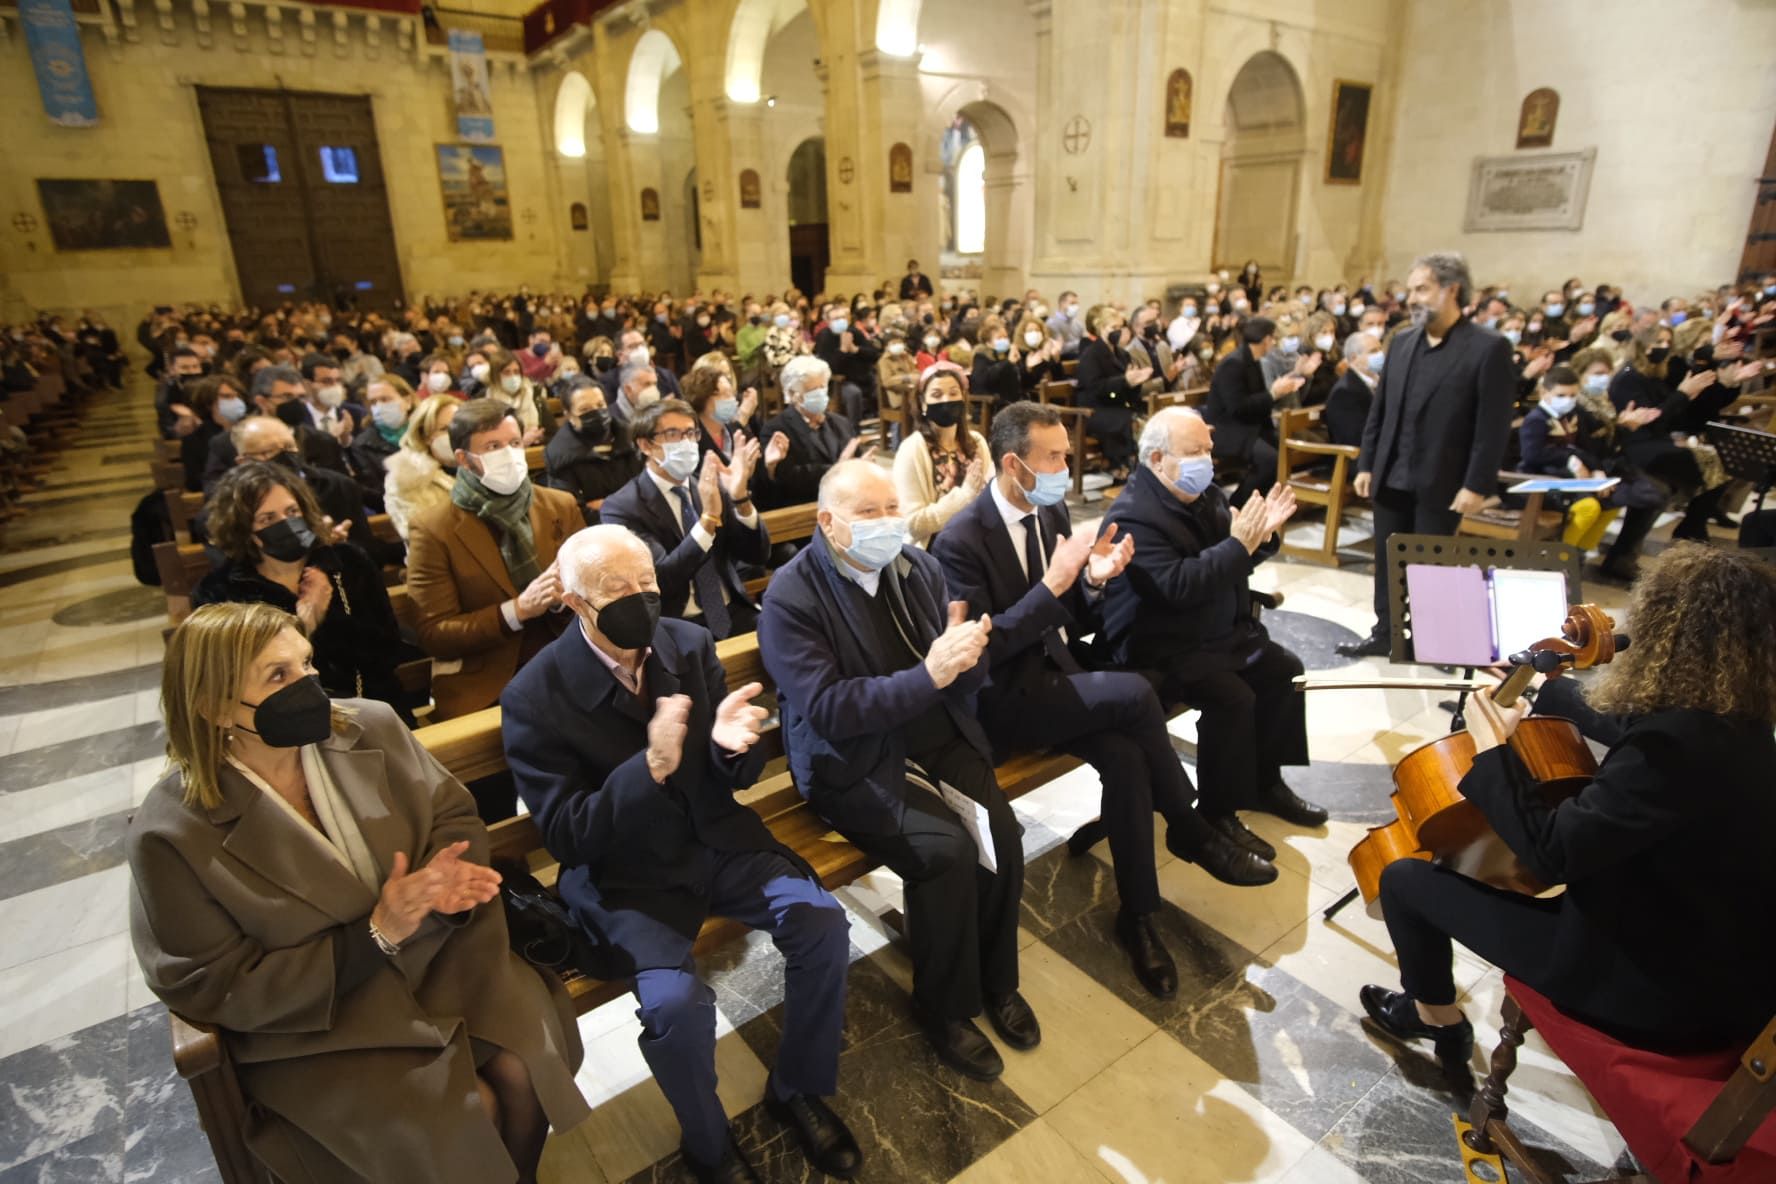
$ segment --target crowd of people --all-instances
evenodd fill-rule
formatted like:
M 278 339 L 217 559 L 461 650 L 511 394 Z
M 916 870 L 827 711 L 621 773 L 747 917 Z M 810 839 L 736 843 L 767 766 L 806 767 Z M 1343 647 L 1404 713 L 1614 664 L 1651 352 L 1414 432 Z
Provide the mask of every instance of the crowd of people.
M 937 1056 L 962 1074 L 991 1080 L 1005 1068 L 979 1017 L 1014 1051 L 1037 1046 L 1041 1024 L 1017 987 L 1022 841 L 994 766 L 1023 751 L 1059 749 L 1098 770 L 1130 974 L 1155 997 L 1177 991 L 1177 968 L 1156 926 L 1155 815 L 1167 848 L 1230 886 L 1274 881 L 1276 850 L 1240 817 L 1255 810 L 1313 829 L 1328 816 L 1283 779 L 1309 758 L 1300 660 L 1266 633 L 1246 583 L 1297 508 L 1277 473 L 1276 409 L 1319 406 L 1326 436 L 1358 447 L 1357 492 L 1374 503 L 1378 552 L 1393 530 L 1446 532 L 1497 492 L 1499 470 L 1621 478 L 1607 494 L 1571 505 L 1567 541 L 1594 548 L 1620 512 L 1604 570 L 1623 578 L 1661 511 L 1682 510 L 1677 538 L 1705 538 L 1733 483 L 1699 433 L 1763 367 L 1749 344 L 1776 313 L 1776 276 L 1646 308 L 1575 280 L 1522 309 L 1502 287 L 1476 288 L 1459 256 L 1431 255 L 1399 283 L 1265 288 L 1257 265 L 1143 306 L 937 293 L 914 261 L 903 279 L 855 297 L 473 293 L 389 310 L 157 308 L 140 325 L 160 432 L 177 445 L 215 563 L 169 643 L 163 694 L 173 768 L 132 823 L 136 943 L 151 986 L 182 1014 L 224 1026 L 244 1056 L 243 1086 L 272 1117 L 253 1144 L 283 1178 L 385 1178 L 391 1155 L 435 1155 L 432 1179 L 532 1179 L 543 1132 L 584 1114 L 570 1081 L 581 1051 L 557 988 L 505 953 L 483 827 L 524 803 L 562 869 L 557 891 L 594 952 L 592 973 L 629 982 L 640 1007 L 642 1051 L 681 1123 L 686 1159 L 701 1179 L 755 1179 L 714 1092 L 714 1009 L 689 947 L 711 912 L 769 932 L 787 960 L 785 1038 L 764 1099 L 822 1172 L 852 1176 L 865 1154 L 835 1109 L 847 948 L 845 914 L 804 862 L 733 796 L 759 775 L 760 686 L 728 687 L 714 642 L 756 631 L 795 784 L 821 818 L 904 880 L 913 1010 Z M 8 329 L 0 346 L 9 388 L 50 348 L 101 387 L 122 381 L 115 336 L 91 315 Z M 510 773 L 464 787 L 412 740 L 416 709 L 443 720 L 498 705 Z M 1364 997 L 1389 1032 L 1456 1045 L 1426 910 L 1395 932 L 1418 952 L 1407 990 Z M 1119 495 L 1097 532 L 1072 527 L 1070 431 L 1035 392 L 1069 373 Z M 1198 787 L 1170 747 L 1167 707 L 1200 710 Z M 817 530 L 802 546 L 772 540 L 764 511 L 813 503 Z M 315 1106 L 318 1064 L 350 1079 L 354 1110 Z M 359 1095 L 423 1136 L 385 1143 L 366 1130 Z M 385 586 L 385 569 L 403 566 L 415 627 L 404 637 Z M 417 655 L 433 660 L 426 701 L 406 697 L 394 670 Z M 1146 415 L 1146 394 L 1207 387 L 1205 399 Z M 872 415 L 891 424 L 892 465 L 864 437 Z M 1386 600 L 1377 594 L 1377 631 L 1352 651 L 1385 652 Z M 445 1111 L 478 1100 L 487 1125 L 444 1123 Z M 971 425 L 968 395 L 993 398 L 986 432 Z M 399 543 L 372 534 L 374 513 L 386 513 Z

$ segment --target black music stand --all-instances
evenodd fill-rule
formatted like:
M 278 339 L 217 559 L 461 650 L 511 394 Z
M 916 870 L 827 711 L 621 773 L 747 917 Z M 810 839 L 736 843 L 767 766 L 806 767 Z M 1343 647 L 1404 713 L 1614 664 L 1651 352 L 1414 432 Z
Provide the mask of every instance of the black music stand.
M 1525 540 L 1495 540 L 1470 536 L 1395 534 L 1389 537 L 1384 558 L 1388 569 L 1391 631 L 1391 662 L 1411 662 L 1411 616 L 1405 569 L 1410 565 L 1495 568 L 1563 573 L 1566 577 L 1569 603 L 1582 603 L 1582 571 L 1584 551 L 1559 541 Z M 1360 894 L 1355 886 L 1322 912 L 1327 922 Z M 1451 733 L 1466 727 L 1463 711 L 1468 693 L 1464 689 L 1457 700 Z M 1463 676 L 1470 679 L 1475 676 L 1475 668 L 1468 667 Z
M 1706 424 L 1705 434 L 1709 443 L 1714 446 L 1727 472 L 1754 485 L 1757 492 L 1756 510 L 1762 510 L 1764 498 L 1776 480 L 1776 434 L 1717 422 Z

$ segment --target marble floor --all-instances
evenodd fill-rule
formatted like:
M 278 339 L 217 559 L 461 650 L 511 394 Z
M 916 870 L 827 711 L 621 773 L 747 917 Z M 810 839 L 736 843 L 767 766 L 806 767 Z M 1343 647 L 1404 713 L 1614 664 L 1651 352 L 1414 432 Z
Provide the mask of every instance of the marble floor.
M 1044 1023 L 1045 1041 L 1034 1053 L 1006 1052 L 1007 1073 L 991 1085 L 967 1082 L 938 1066 L 905 1013 L 910 964 L 878 917 L 900 899 L 894 876 L 877 873 L 840 893 L 853 919 L 847 1032 L 837 1104 L 866 1147 L 865 1181 L 1347 1184 L 1454 1184 L 1463 1178 L 1451 1116 L 1464 1105 L 1426 1058 L 1376 1038 L 1359 1021 L 1358 986 L 1396 978 L 1384 929 L 1356 906 L 1325 922 L 1319 912 L 1351 885 L 1344 854 L 1366 826 L 1386 819 L 1390 761 L 1449 727 L 1434 691 L 1323 692 L 1309 705 L 1313 763 L 1291 781 L 1334 813 L 1324 832 L 1306 832 L 1260 817 L 1253 824 L 1281 848 L 1279 881 L 1262 889 L 1230 889 L 1157 850 L 1165 906 L 1161 926 L 1182 970 L 1177 998 L 1158 1002 L 1139 990 L 1109 932 L 1116 905 L 1105 850 L 1071 858 L 1064 838 L 1097 812 L 1097 778 L 1083 769 L 1017 801 L 1030 866 L 1023 910 L 1023 989 Z M 128 943 L 123 827 L 161 765 L 157 701 L 163 605 L 158 591 L 135 584 L 128 556 L 128 514 L 147 488 L 149 397 L 143 388 L 95 401 L 25 516 L 4 526 L 0 606 L 0 1184 L 217 1179 L 186 1089 L 172 1072 L 165 1012 L 143 986 Z M 544 1178 L 554 1181 L 680 1180 L 674 1123 L 638 1052 L 633 1004 L 618 1000 L 582 1018 L 587 1057 L 579 1082 L 597 1108 L 590 1122 L 551 1141 Z M 770 1181 L 802 1180 L 810 1174 L 794 1145 L 758 1104 L 780 1029 L 782 961 L 756 934 L 704 963 L 720 1001 L 720 1094 Z M 1595 1179 L 1623 1156 L 1621 1139 L 1532 1033 L 1512 1085 L 1517 1123 L 1560 1179 Z M 1367 565 L 1334 570 L 1275 561 L 1256 580 L 1287 597 L 1271 626 L 1317 668 L 1384 668 L 1378 660 L 1346 665 L 1330 644 L 1369 625 Z M 1458 974 L 1485 1053 L 1495 1037 L 1501 977 L 1491 966 L 1464 957 Z M 1185 752 L 1194 733 L 1188 717 L 1174 725 Z M 1596 586 L 1593 597 L 1619 608 L 1620 593 Z

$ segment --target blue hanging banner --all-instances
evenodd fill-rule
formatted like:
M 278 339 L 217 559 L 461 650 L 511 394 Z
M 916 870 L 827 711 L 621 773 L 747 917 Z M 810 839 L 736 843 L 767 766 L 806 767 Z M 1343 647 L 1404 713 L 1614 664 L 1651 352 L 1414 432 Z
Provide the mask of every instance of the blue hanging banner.
M 478 32 L 453 29 L 448 31 L 448 44 L 459 139 L 477 142 L 491 142 L 494 136 L 489 79 L 482 36 Z
M 18 10 L 46 114 L 53 123 L 69 127 L 89 127 L 98 125 L 99 115 L 88 73 L 78 27 L 69 0 L 18 0 Z

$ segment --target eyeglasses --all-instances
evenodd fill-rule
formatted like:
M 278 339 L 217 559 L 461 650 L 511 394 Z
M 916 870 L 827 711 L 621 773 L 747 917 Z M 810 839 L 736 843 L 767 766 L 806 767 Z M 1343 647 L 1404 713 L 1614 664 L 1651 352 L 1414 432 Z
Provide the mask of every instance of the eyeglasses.
M 697 442 L 703 437 L 700 428 L 694 426 L 686 429 L 660 429 L 655 431 L 650 438 L 669 444 L 674 444 L 686 441 Z

